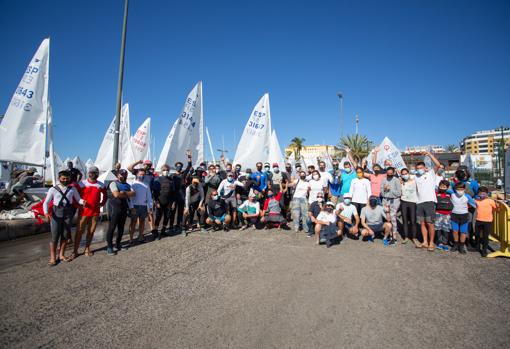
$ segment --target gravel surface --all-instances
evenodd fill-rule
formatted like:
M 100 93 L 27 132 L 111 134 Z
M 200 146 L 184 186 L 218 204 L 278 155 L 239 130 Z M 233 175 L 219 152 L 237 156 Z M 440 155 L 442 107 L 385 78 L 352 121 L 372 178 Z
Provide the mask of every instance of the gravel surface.
M 137 246 L 112 257 L 100 250 L 92 257 L 81 256 L 71 263 L 62 263 L 52 269 L 46 265 L 47 256 L 16 263 L 3 262 L 0 271 L 0 348 L 66 348 L 70 347 L 159 348 L 480 348 L 508 348 L 510 339 L 510 261 L 503 259 L 482 259 L 476 252 L 465 255 L 418 250 L 409 245 L 384 247 L 379 239 L 374 245 L 349 239 L 328 249 L 317 245 L 303 233 L 247 230 L 175 236 Z M 23 243 L 0 248 L 2 255 L 8 250 L 23 249 Z

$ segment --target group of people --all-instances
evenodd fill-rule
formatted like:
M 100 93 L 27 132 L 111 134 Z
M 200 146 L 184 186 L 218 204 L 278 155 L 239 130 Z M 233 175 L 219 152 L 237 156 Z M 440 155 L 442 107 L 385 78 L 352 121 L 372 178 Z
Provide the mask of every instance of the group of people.
M 164 164 L 157 173 L 149 160 L 139 161 L 122 170 L 120 163 L 112 171 L 116 179 L 107 184 L 98 181 L 99 169 L 93 166 L 89 168 L 86 179 L 73 167 L 58 173 L 59 184 L 49 189 L 43 205 L 45 215 L 51 224 L 50 265 L 56 265 L 58 261 L 70 261 L 78 256 L 82 236 L 86 230 L 85 255 L 92 256 L 91 245 L 98 218 L 102 211 L 107 213 L 109 218 L 106 238 L 108 255 L 114 255 L 127 247 L 123 242 L 125 222 L 130 218 L 128 247 L 144 241 L 147 222 L 154 241 L 166 235 L 187 234 L 193 231 L 244 229 L 248 228 L 305 231 L 308 237 L 315 237 L 317 244 L 324 244 L 328 247 L 339 243 L 346 237 L 371 242 L 380 237 L 386 247 L 411 241 L 418 249 L 466 252 L 466 243 L 470 241 L 482 256 L 486 256 L 496 202 L 488 197 L 488 188 L 479 186 L 470 176 L 467 168 L 460 166 L 452 178 L 446 180 L 444 168 L 432 153 L 424 152 L 432 161 L 433 168 L 427 167 L 424 162 L 418 162 L 414 169 L 395 169 L 387 159 L 381 167 L 376 161 L 378 151 L 376 147 L 369 167 L 366 160 L 359 164 L 346 148 L 348 160 L 343 162 L 341 169 L 339 160 L 333 160 L 329 169 L 323 160 L 304 169 L 299 163 L 293 164 L 287 163 L 283 171 L 277 163 L 257 163 L 254 169 L 243 169 L 241 164 L 230 164 L 221 159 L 221 164 L 201 164 L 194 169 L 191 154 L 187 152 L 187 163 Z M 78 217 L 72 255 L 65 256 L 66 246 L 71 240 L 71 227 L 76 213 Z M 418 241 L 418 226 L 422 239 Z

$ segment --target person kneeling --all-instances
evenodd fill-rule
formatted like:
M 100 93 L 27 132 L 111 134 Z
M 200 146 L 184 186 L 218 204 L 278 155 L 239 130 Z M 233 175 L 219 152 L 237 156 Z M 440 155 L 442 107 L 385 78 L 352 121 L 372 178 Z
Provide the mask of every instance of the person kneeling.
M 248 229 L 251 225 L 255 225 L 258 223 L 258 219 L 260 215 L 260 205 L 258 201 L 256 201 L 256 194 L 252 191 L 251 191 L 247 200 L 244 201 L 237 209 L 239 213 L 239 218 L 243 225 L 240 230 Z
M 265 228 L 268 229 L 275 225 L 278 228 L 288 229 L 286 219 L 283 217 L 281 208 L 280 203 L 283 193 L 284 192 L 280 192 L 274 196 L 273 190 L 268 190 L 268 197 L 265 201 L 263 210 L 261 216 L 261 222 L 265 224 Z
M 355 240 L 359 238 L 359 228 L 358 228 L 360 221 L 357 211 L 356 207 L 351 203 L 351 199 L 350 194 L 345 194 L 343 198 L 343 202 L 339 203 L 336 208 L 337 212 L 338 220 L 339 235 L 343 235 L 344 229 L 347 229 L 348 234 L 352 236 Z
M 336 215 L 334 211 L 334 204 L 331 202 L 327 202 L 324 206 L 322 210 L 316 218 L 315 231 L 317 238 L 317 244 L 325 242 L 328 249 L 333 244 L 333 240 L 337 237 L 336 219 Z
M 391 218 L 389 212 L 389 208 L 378 205 L 378 199 L 372 195 L 369 200 L 369 205 L 364 207 L 361 211 L 361 224 L 363 228 L 361 234 L 363 238 L 372 243 L 376 234 L 384 233 L 384 237 L 383 242 L 386 247 L 389 244 L 395 244 L 394 240 L 389 241 L 388 238 L 391 232 L 392 226 L 389 222 Z
M 211 226 L 212 226 L 214 231 L 220 230 L 222 227 L 224 231 L 229 231 L 228 226 L 231 221 L 231 216 L 227 214 L 227 204 L 220 197 L 217 190 L 212 190 L 210 195 L 210 199 L 207 205 L 207 212 L 208 218 L 206 219 L 206 223 Z

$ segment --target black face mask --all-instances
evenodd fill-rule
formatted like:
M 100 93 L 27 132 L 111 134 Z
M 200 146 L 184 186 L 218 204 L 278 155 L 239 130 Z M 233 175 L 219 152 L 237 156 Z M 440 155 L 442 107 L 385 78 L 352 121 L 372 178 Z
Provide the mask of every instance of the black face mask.
M 306 176 L 300 176 L 301 181 L 302 180 L 305 180 L 306 178 Z
M 382 172 L 379 168 L 378 170 L 374 170 L 374 173 L 377 174 L 381 174 Z
M 370 207 L 374 208 L 377 204 L 377 199 L 370 199 L 369 202 Z
M 236 172 L 240 172 L 241 170 L 241 168 L 240 167 L 236 167 L 235 171 L 236 169 Z
M 181 171 L 182 170 L 182 166 L 181 165 L 177 165 L 176 168 L 177 171 Z
M 260 172 L 262 171 L 262 167 L 257 167 L 257 171 Z
M 387 179 L 391 180 L 394 176 L 395 175 L 388 175 L 387 173 L 387 177 L 386 175 Z
M 286 168 L 286 172 L 290 173 L 292 170 L 291 168 Z

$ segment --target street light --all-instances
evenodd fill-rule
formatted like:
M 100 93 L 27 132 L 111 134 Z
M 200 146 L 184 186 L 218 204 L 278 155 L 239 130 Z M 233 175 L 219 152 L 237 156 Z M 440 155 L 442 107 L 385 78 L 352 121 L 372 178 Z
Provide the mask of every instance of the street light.
M 340 101 L 340 122 L 341 134 L 341 138 L 343 138 L 343 103 L 343 94 L 341 92 L 337 92 L 337 96 L 339 97 Z

